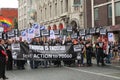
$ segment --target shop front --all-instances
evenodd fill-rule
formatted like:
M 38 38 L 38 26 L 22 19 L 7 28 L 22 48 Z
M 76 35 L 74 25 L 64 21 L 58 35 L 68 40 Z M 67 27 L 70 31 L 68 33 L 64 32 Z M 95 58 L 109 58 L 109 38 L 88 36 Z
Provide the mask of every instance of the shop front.
M 111 26 L 107 27 L 108 33 L 109 33 L 113 34 L 114 38 L 114 42 L 119 42 L 120 44 L 120 23 L 119 25 Z

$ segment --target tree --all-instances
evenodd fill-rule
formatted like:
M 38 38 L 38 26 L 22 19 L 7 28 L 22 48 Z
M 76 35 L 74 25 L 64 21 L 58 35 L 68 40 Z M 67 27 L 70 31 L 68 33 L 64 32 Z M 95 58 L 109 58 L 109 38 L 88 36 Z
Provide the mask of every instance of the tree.
M 15 17 L 14 20 L 14 29 L 18 29 L 18 21 Z

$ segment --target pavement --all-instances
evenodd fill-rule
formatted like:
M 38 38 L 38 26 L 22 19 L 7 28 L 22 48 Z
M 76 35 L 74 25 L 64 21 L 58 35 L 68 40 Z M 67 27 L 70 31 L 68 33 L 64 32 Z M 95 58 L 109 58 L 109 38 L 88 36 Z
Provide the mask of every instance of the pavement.
M 112 59 L 111 64 L 104 63 L 108 66 L 106 67 L 118 69 L 120 70 L 120 61 L 118 60 L 113 60 Z M 96 60 L 94 58 L 92 61 L 95 66 L 96 64 Z
M 29 66 L 29 64 L 26 64 L 25 68 L 27 69 L 24 70 L 18 70 L 16 69 L 12 71 L 6 71 L 6 76 L 10 78 L 7 80 L 120 80 L 120 62 L 111 62 L 113 63 L 103 67 L 99 66 L 101 67 L 97 67 L 95 61 L 92 62 L 94 62 L 92 67 L 65 67 L 67 66 L 59 67 L 53 67 L 53 66 L 49 68 L 45 68 L 41 67 L 43 68 L 39 67 L 38 69 L 31 69 Z

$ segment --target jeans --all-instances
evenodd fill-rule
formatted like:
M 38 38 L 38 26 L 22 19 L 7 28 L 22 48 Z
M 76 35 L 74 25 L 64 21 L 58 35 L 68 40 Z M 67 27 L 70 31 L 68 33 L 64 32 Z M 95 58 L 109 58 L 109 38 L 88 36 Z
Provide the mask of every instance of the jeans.
M 109 53 L 106 58 L 106 63 L 110 64 L 111 63 L 112 53 Z

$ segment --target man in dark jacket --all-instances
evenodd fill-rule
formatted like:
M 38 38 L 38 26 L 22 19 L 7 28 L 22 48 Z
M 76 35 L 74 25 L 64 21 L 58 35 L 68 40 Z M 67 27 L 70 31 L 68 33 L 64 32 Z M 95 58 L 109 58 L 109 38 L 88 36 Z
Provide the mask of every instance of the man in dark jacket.
M 0 40 L 0 78 L 3 78 L 3 80 L 9 79 L 5 76 L 5 69 L 6 61 L 8 60 L 8 56 L 5 49 L 4 44 L 4 40 Z
M 104 60 L 104 53 L 103 48 L 104 44 L 101 40 L 98 40 L 97 44 L 96 42 L 96 48 L 97 60 L 97 65 L 98 67 L 100 62 L 101 62 L 103 67 L 104 65 L 105 67 Z

